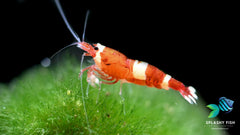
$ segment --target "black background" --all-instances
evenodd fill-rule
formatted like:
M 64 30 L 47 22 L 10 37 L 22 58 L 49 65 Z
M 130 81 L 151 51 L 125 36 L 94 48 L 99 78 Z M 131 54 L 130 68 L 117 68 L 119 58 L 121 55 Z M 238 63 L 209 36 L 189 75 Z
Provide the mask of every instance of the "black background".
M 77 1 L 66 1 L 62 0 L 61 3 L 68 19 L 73 28 L 81 38 L 85 18 L 85 14 L 88 8 L 90 12 L 86 33 L 86 41 L 92 43 L 100 43 L 104 45 L 115 49 L 123 53 L 130 58 L 145 61 L 157 67 L 185 84 L 194 86 L 201 97 L 206 100 L 206 104 L 212 103 L 217 104 L 220 97 L 224 96 L 235 101 L 234 106 L 234 110 L 229 115 L 219 116 L 225 120 L 236 120 L 235 116 L 239 111 L 239 71 L 238 49 L 239 43 L 239 15 L 234 3 L 146 3 L 146 0 L 142 3 L 85 3 Z M 14 0 L 1 2 L 1 34 L 0 57 L 1 66 L 0 75 L 0 82 L 9 83 L 13 78 L 18 76 L 25 70 L 39 63 L 43 58 L 48 57 L 63 47 L 76 41 L 65 25 L 57 9 L 52 0 Z

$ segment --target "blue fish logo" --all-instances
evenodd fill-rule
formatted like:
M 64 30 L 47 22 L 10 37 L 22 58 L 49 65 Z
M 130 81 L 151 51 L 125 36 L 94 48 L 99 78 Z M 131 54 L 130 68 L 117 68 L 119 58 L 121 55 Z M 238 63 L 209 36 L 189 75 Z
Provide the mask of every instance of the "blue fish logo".
M 234 101 L 226 98 L 227 97 L 222 97 L 220 98 L 219 99 L 219 105 L 213 104 L 211 104 L 207 105 L 208 108 L 212 110 L 209 115 L 208 118 L 213 118 L 217 116 L 219 114 L 220 110 L 224 112 L 229 113 L 233 110 L 233 105 Z

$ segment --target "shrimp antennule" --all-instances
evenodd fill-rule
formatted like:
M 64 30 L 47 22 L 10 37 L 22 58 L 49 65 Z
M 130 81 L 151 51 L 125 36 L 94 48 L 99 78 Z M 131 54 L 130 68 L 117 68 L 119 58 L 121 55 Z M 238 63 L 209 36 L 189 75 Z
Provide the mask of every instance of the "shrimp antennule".
M 71 33 L 78 42 L 81 42 L 81 40 L 77 34 L 72 28 L 67 19 L 64 13 L 61 5 L 59 1 L 60 0 L 55 0 L 56 5 L 58 9 L 58 10 L 60 13 L 67 27 Z
M 84 41 L 85 37 L 86 28 L 89 14 L 89 12 L 91 11 L 87 10 L 84 24 L 84 29 L 82 37 L 82 41 Z
M 77 47 L 78 47 L 84 50 L 83 47 L 82 42 L 83 40 L 84 42 L 86 27 L 89 14 L 90 11 L 88 10 L 86 13 L 86 15 L 84 25 L 84 29 L 82 37 L 82 41 L 81 40 L 77 34 L 72 28 L 67 19 L 64 13 L 61 5 L 59 1 L 60 0 L 55 0 L 55 2 L 59 12 L 67 27 L 71 33 L 77 41 L 77 42 L 71 44 L 66 46 L 59 50 L 50 57 L 50 59 L 53 59 L 57 54 L 61 52 L 67 48 L 77 45 Z

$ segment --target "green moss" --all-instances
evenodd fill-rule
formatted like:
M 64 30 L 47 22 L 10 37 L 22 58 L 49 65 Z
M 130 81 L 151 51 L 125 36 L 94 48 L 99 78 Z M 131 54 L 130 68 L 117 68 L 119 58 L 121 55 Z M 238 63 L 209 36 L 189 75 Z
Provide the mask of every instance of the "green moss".
M 86 72 L 83 76 L 84 99 L 87 113 L 88 123 L 86 120 L 86 115 L 83 102 L 80 83 L 78 76 L 79 70 L 79 65 L 72 61 L 66 61 L 51 68 L 44 68 L 40 66 L 36 66 L 22 74 L 8 85 L 0 84 L 0 133 L 3 134 L 91 134 L 113 134 L 117 135 L 126 134 L 143 134 L 186 135 L 204 135 L 208 134 L 215 135 L 225 134 L 218 130 L 213 130 L 205 124 L 208 114 L 205 105 L 201 104 L 201 99 L 198 100 L 198 105 L 192 105 L 185 101 L 178 92 L 172 90 L 166 91 L 133 84 L 123 84 L 123 92 L 124 102 L 118 94 L 120 84 L 110 85 L 102 84 L 102 88 L 100 92 L 97 88 L 89 87 L 88 98 L 86 95 L 87 82 L 86 81 Z M 126 114 L 124 115 L 124 109 Z

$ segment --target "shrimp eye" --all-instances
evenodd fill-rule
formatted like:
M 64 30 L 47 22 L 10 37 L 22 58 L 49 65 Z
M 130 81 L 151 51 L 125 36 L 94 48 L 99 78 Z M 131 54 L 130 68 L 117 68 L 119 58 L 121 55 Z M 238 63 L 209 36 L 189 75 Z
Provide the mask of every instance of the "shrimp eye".
M 98 47 L 94 47 L 95 51 L 96 50 L 100 49 Z

